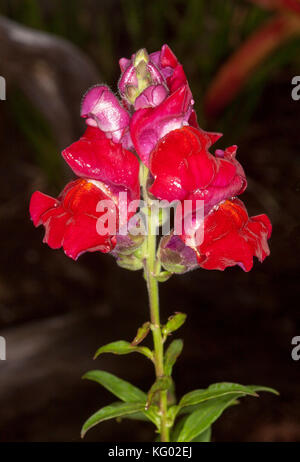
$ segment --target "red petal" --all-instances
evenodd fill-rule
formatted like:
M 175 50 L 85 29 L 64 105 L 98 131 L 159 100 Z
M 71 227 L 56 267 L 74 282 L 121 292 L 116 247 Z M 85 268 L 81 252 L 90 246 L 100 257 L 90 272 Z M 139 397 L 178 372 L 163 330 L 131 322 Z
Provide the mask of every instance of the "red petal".
M 51 208 L 57 207 L 59 205 L 59 201 L 49 196 L 38 191 L 35 191 L 32 196 L 30 202 L 29 210 L 31 218 L 35 226 L 39 226 L 42 223 L 41 218 L 42 214 Z
M 162 46 L 160 57 L 161 66 L 163 67 L 167 67 L 168 66 L 174 68 L 177 66 L 178 62 L 177 58 L 170 48 L 170 47 L 166 44 Z
M 62 246 L 68 256 L 75 259 L 84 252 L 100 251 L 105 253 L 111 251 L 117 242 L 115 236 L 118 225 L 118 199 L 106 185 L 81 179 L 68 183 L 57 200 L 38 192 L 34 193 L 31 200 L 30 211 L 32 218 L 37 226 L 42 223 L 45 228 L 45 233 L 44 242 L 51 247 L 56 249 Z M 107 229 L 106 221 L 108 213 L 116 220 L 113 221 L 114 229 Z M 103 223 L 105 230 L 104 235 L 97 231 L 97 221 L 103 217 Z M 98 206 L 100 200 L 110 201 L 105 204 L 105 211 L 99 211 Z
M 199 264 L 202 268 L 222 270 L 230 266 L 239 265 L 245 271 L 250 271 L 253 265 L 253 257 L 255 256 L 262 262 L 266 256 L 270 253 L 267 241 L 271 224 L 267 216 L 265 215 L 249 218 L 244 204 L 240 200 L 236 199 L 231 201 L 226 201 L 221 204 L 218 209 L 213 211 L 205 218 L 204 227 L 204 240 L 198 248 L 198 256 Z
M 129 151 L 124 149 L 121 144 L 117 144 L 108 139 L 98 128 L 88 127 L 82 138 L 64 150 L 62 154 L 65 160 L 77 176 L 108 182 L 111 185 L 127 187 L 131 192 L 133 198 L 139 198 L 139 163 L 134 154 Z
M 114 248 L 115 244 L 111 239 L 110 235 L 101 236 L 97 232 L 97 219 L 85 214 L 75 216 L 66 227 L 63 242 L 63 247 L 67 256 L 75 260 L 84 252 L 90 252 L 99 251 L 103 253 L 108 253 Z

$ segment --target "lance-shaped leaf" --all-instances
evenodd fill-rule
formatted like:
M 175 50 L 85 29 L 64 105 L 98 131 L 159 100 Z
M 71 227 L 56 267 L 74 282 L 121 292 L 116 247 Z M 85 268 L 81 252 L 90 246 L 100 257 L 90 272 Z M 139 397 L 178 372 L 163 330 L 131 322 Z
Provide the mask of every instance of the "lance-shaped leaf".
M 234 396 L 237 394 L 244 396 L 248 395 L 257 397 L 259 395 L 255 392 L 262 391 L 270 392 L 278 395 L 278 392 L 272 388 L 260 386 L 245 386 L 238 384 L 224 382 L 221 383 L 217 383 L 210 386 L 206 389 L 201 389 L 192 391 L 183 396 L 180 401 L 178 405 L 173 406 L 172 414 L 175 420 L 177 415 L 191 413 L 198 409 L 199 404 L 206 401 L 218 398 L 224 396 Z M 171 407 L 169 411 L 171 413 Z
M 147 336 L 150 330 L 150 322 L 146 322 L 139 328 L 136 335 L 134 339 L 131 343 L 132 346 L 136 346 L 142 342 Z
M 159 430 L 160 420 L 158 412 L 159 410 L 157 406 L 151 406 L 147 410 L 145 409 L 146 405 L 147 395 L 143 391 L 129 383 L 107 372 L 96 370 L 86 373 L 83 377 L 84 379 L 88 379 L 99 383 L 116 396 L 126 402 L 144 402 L 144 410 L 140 412 L 134 413 L 126 416 L 127 418 L 135 420 L 147 421 L 150 420 Z
M 173 367 L 177 359 L 181 353 L 183 348 L 183 342 L 181 339 L 177 339 L 173 341 L 172 341 L 167 350 L 165 356 L 165 362 L 164 367 L 165 375 L 170 376 L 171 376 Z
M 232 402 L 244 395 L 236 393 L 235 395 L 229 395 L 214 399 L 206 401 L 200 404 L 197 409 L 187 417 L 179 434 L 177 441 L 180 442 L 190 442 L 210 427 L 220 416 L 226 408 L 230 406 Z
M 194 390 L 188 393 L 182 397 L 179 403 L 179 408 L 187 406 L 192 406 L 208 400 L 213 399 L 227 395 L 233 395 L 237 393 L 241 393 L 247 395 L 257 396 L 254 390 L 248 387 L 238 384 L 231 383 L 225 382 L 210 385 L 207 389 L 202 389 Z
M 269 392 L 278 396 L 279 394 L 280 393 L 276 390 L 272 388 L 264 386 L 256 385 L 249 385 L 251 386 L 247 386 L 247 388 L 255 392 L 259 392 L 261 391 L 265 392 Z
M 186 421 L 188 417 L 188 415 L 184 417 L 176 424 L 171 434 L 171 441 L 177 441 L 180 433 L 181 432 Z M 211 427 L 208 427 L 208 428 L 194 438 L 191 442 L 210 442 L 211 440 Z
M 177 441 L 182 442 L 192 441 L 196 438 L 216 421 L 226 408 L 237 403 L 237 399 L 247 395 L 258 396 L 256 391 L 265 391 L 277 394 L 279 393 L 272 388 L 260 386 L 244 386 L 239 384 L 225 383 L 211 385 L 207 390 L 196 390 L 185 395 L 177 407 L 188 406 L 184 409 L 190 409 L 191 413 L 183 420 L 183 425 L 178 437 Z
M 208 427 L 208 428 L 198 435 L 196 435 L 198 436 L 191 441 L 192 442 L 210 442 L 211 440 L 211 427 Z
M 172 381 L 171 377 L 165 376 L 161 377 L 159 377 L 152 386 L 148 394 L 147 404 L 146 405 L 146 409 L 150 409 L 149 408 L 156 393 L 158 393 L 162 391 L 167 391 L 172 385 Z
M 99 348 L 95 354 L 94 359 L 96 359 L 100 354 L 105 353 L 111 353 L 119 355 L 122 355 L 137 352 L 142 354 L 147 357 L 152 361 L 153 361 L 153 354 L 149 348 L 145 347 L 132 346 L 129 342 L 120 340 L 120 341 L 113 342 L 103 346 Z
M 83 379 L 91 380 L 98 383 L 108 390 L 116 396 L 123 401 L 128 402 L 142 402 L 146 403 L 147 395 L 143 391 L 124 380 L 119 378 L 114 375 L 104 371 L 98 370 L 94 370 L 86 373 L 83 377 Z
M 115 418 L 128 416 L 143 410 L 145 407 L 145 403 L 128 403 L 119 402 L 106 406 L 98 411 L 89 418 L 83 425 L 81 433 L 81 437 L 83 438 L 87 432 L 89 430 L 96 425 L 104 421 Z
M 174 314 L 174 315 L 169 317 L 168 321 L 162 328 L 162 332 L 164 336 L 166 336 L 171 333 L 177 330 L 185 323 L 187 315 L 184 313 L 179 312 Z

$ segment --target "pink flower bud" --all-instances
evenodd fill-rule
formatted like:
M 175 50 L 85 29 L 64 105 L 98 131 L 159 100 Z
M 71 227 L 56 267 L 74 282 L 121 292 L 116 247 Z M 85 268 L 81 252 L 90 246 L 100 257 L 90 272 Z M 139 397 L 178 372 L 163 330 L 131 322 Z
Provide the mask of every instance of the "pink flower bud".
M 130 118 L 129 114 L 121 105 L 117 98 L 106 85 L 98 85 L 91 88 L 84 97 L 81 108 L 81 116 L 86 119 L 86 124 L 92 127 L 97 127 L 105 133 L 107 138 L 111 139 L 117 143 L 121 142 L 124 137 L 126 146 L 128 148 L 128 129 Z

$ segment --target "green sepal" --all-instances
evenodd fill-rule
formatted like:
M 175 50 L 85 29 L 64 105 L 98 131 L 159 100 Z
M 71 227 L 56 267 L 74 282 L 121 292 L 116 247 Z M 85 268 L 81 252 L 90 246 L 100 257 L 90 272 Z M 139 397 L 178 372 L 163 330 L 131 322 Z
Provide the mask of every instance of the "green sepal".
M 133 253 L 129 255 L 121 255 L 120 253 L 116 261 L 118 265 L 119 266 L 124 269 L 126 269 L 132 271 L 137 271 L 143 268 L 143 263 L 141 259 L 136 257 Z
M 156 280 L 161 283 L 168 281 L 172 276 L 172 273 L 168 271 L 161 271 L 159 274 L 155 275 Z

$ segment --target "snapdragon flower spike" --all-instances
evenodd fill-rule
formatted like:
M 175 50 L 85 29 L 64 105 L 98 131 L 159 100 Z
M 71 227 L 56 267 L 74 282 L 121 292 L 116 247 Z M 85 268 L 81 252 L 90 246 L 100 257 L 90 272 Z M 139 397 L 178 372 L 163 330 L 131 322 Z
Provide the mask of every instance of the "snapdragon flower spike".
M 62 152 L 63 157 L 73 171 L 77 176 L 101 181 L 109 185 L 116 190 L 120 188 L 128 191 L 130 201 L 131 200 L 139 199 L 140 192 L 139 177 L 139 164 L 138 160 L 134 154 L 128 150 L 124 149 L 120 143 L 115 143 L 106 137 L 105 133 L 95 127 L 88 126 L 83 136 L 77 141 L 71 145 Z
M 257 257 L 261 263 L 270 253 L 267 240 L 271 237 L 272 227 L 269 218 L 264 214 L 252 217 L 249 217 L 243 202 L 236 198 L 235 199 L 222 201 L 218 206 L 214 208 L 204 218 L 204 222 L 200 225 L 204 227 L 204 238 L 202 242 L 194 248 L 197 255 L 198 265 L 202 268 L 210 270 L 219 270 L 223 271 L 225 268 L 237 265 L 247 272 L 251 270 L 253 266 L 253 256 Z M 183 234 L 181 236 L 182 241 L 189 245 L 191 244 L 191 236 Z
M 164 137 L 167 133 L 187 125 L 192 114 L 192 96 L 188 84 L 181 87 L 159 104 L 159 106 L 140 109 L 133 114 L 130 124 L 130 132 L 133 143 L 138 155 L 146 166 L 149 166 L 149 158 L 152 151 L 156 146 L 159 140 Z
M 109 252 L 116 246 L 116 231 L 108 229 L 106 233 L 98 234 L 97 227 L 103 219 L 102 229 L 106 228 L 107 213 L 116 218 L 116 223 L 118 226 L 118 197 L 103 183 L 92 180 L 80 179 L 68 183 L 57 199 L 53 198 L 38 191 L 33 194 L 30 203 L 30 214 L 34 224 L 36 227 L 42 225 L 46 228 L 43 242 L 48 244 L 53 249 L 58 249 L 63 247 L 66 255 L 75 260 L 84 252 L 92 252 L 99 251 L 105 253 Z M 109 210 L 101 211 L 97 212 L 97 206 L 100 200 L 106 200 L 108 205 L 110 204 Z
M 97 127 L 105 133 L 106 137 L 117 143 L 121 143 L 126 148 L 131 148 L 132 146 L 129 133 L 129 126 L 130 116 L 126 109 L 122 107 L 118 99 L 106 85 L 96 85 L 89 90 L 85 95 L 82 102 L 81 111 L 81 116 L 86 119 L 87 126 Z
M 191 200 L 196 208 L 197 200 L 204 200 L 204 213 L 207 214 L 212 207 L 225 199 L 241 194 L 246 188 L 246 178 L 242 168 L 235 158 L 236 146 L 232 146 L 224 151 L 218 149 L 215 156 L 208 151 L 211 146 L 222 135 L 215 133 L 211 133 L 188 126 L 172 131 L 162 138 L 152 152 L 150 159 L 150 171 L 155 179 L 149 191 L 160 200 L 177 201 Z

